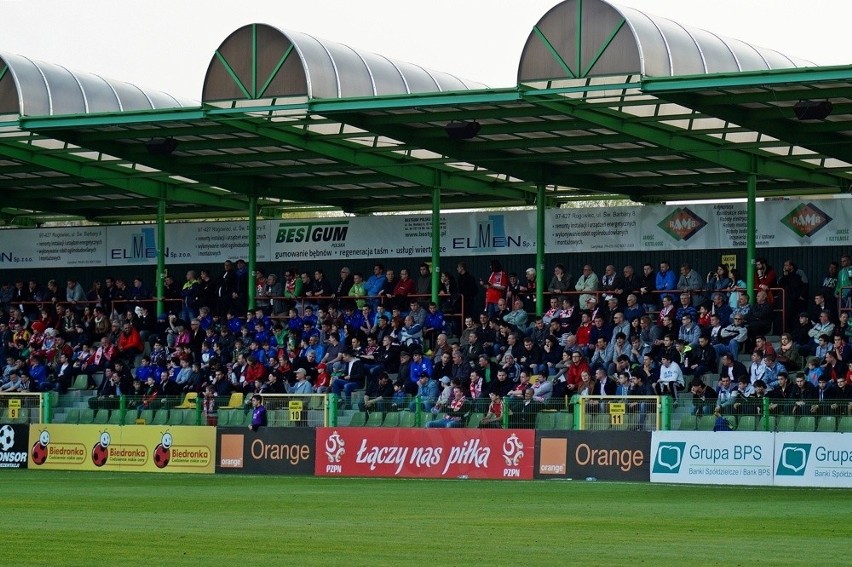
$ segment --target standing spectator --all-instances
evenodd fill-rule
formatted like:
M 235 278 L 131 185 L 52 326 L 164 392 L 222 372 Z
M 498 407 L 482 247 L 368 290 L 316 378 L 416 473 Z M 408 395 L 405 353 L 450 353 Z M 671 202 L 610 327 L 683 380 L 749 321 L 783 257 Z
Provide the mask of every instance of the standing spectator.
M 254 394 L 251 399 L 252 409 L 252 413 L 251 422 L 249 426 L 249 429 L 256 432 L 261 428 L 268 425 L 266 408 L 263 404 L 263 400 L 261 394 Z
M 687 290 L 692 298 L 692 305 L 696 308 L 704 302 L 704 296 L 700 293 L 703 288 L 703 281 L 697 271 L 691 268 L 688 263 L 683 263 L 680 268 L 681 274 L 678 280 L 677 288 L 681 290 Z
M 599 287 L 599 279 L 592 269 L 591 265 L 585 264 L 583 268 L 581 276 L 577 280 L 575 286 L 575 290 L 582 293 L 579 298 L 579 304 L 581 307 L 587 305 L 589 299 L 596 296 L 588 292 L 596 292 Z
M 490 263 L 490 274 L 487 281 L 481 279 L 479 283 L 485 290 L 485 310 L 489 317 L 494 316 L 498 310 L 498 300 L 504 298 L 508 283 L 508 275 L 503 271 L 501 263 L 497 259 L 492 259 Z
M 643 271 L 639 279 L 639 300 L 646 312 L 650 314 L 656 311 L 659 301 L 654 291 L 656 290 L 656 277 L 651 264 L 647 263 L 643 265 Z
M 655 283 L 655 287 L 657 291 L 668 291 L 676 289 L 676 280 L 675 275 L 671 270 L 669 261 L 662 261 L 659 266 L 659 270 L 656 276 Z M 668 296 L 673 298 L 672 294 L 666 294 L 661 297 L 666 297 Z
M 464 317 L 471 317 L 475 310 L 475 303 L 478 292 L 478 288 L 476 280 L 473 275 L 469 273 L 467 266 L 464 262 L 460 262 L 457 266 L 458 277 L 456 278 L 458 291 L 463 300 L 463 313 Z

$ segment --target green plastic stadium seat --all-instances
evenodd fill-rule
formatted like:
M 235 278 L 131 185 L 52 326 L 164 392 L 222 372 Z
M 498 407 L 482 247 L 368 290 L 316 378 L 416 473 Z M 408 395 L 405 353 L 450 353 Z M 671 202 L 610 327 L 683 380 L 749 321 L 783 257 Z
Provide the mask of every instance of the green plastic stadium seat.
M 107 423 L 113 425 L 122 425 L 121 414 L 121 410 L 113 410 L 110 414 Z
M 69 389 L 78 390 L 85 390 L 87 385 L 87 376 L 84 374 L 78 374 L 75 378 L 73 383 Z
M 574 423 L 574 417 L 572 413 L 565 411 L 560 411 L 555 414 L 554 421 L 554 429 L 559 430 L 572 430 Z
M 712 431 L 714 427 L 716 418 L 713 415 L 707 416 L 706 415 L 699 418 L 697 424 L 697 429 L 700 431 Z M 730 423 L 730 419 L 728 416 L 729 421 Z
M 485 414 L 479 412 L 475 412 L 470 415 L 466 427 L 471 428 L 478 428 L 481 421 Z
M 800 432 L 814 432 L 816 425 L 816 418 L 813 416 L 803 416 L 798 419 L 795 427 L 795 431 Z
M 315 410 L 319 410 L 323 409 L 324 405 L 324 396 L 315 395 L 317 396 L 312 396 L 308 399 L 308 403 L 307 405 L 308 409 Z
M 776 423 L 776 431 L 783 432 L 791 432 L 795 431 L 796 425 L 796 420 L 795 416 L 778 416 Z
M 172 426 L 183 425 L 186 410 L 180 410 L 172 409 L 169 413 L 167 424 Z
M 94 410 L 86 408 L 88 409 L 82 409 L 79 414 L 79 418 L 78 423 L 85 424 L 89 424 L 94 423 Z
M 97 424 L 105 424 L 108 422 L 110 415 L 110 411 L 105 409 L 99 409 L 95 414 L 92 423 Z
M 392 412 L 387 414 L 382 425 L 384 427 L 399 427 L 400 421 L 400 412 Z
M 757 420 L 755 416 L 742 416 L 738 418 L 737 431 L 752 431 L 756 430 Z
M 274 427 L 284 427 L 289 425 L 289 412 L 286 410 L 274 410 L 269 412 L 268 413 L 268 422 L 269 426 Z
M 840 419 L 837 430 L 840 432 L 845 432 L 847 433 L 852 432 L 852 416 L 845 416 Z
M 553 430 L 555 427 L 556 412 L 540 412 L 536 417 L 536 421 L 535 428 L 538 430 Z
M 611 426 L 610 421 L 610 416 L 607 414 L 594 414 L 590 416 L 587 414 L 586 421 L 586 430 L 595 431 L 605 431 L 610 430 Z
M 134 424 L 136 419 L 140 419 L 144 420 L 145 424 L 148 425 L 152 424 L 154 417 L 154 411 L 149 409 L 140 412 L 137 417 L 131 419 L 131 414 L 132 413 L 128 412 L 128 423 Z
M 246 412 L 242 410 L 232 410 L 231 413 L 229 425 L 231 426 L 240 427 L 245 426 L 249 423 L 251 419 L 250 415 Z
M 834 432 L 837 430 L 838 422 L 836 417 L 832 416 L 824 416 L 819 418 L 817 425 L 816 431 L 821 432 Z
M 415 412 L 403 411 L 399 413 L 399 427 L 414 427 L 416 414 Z
M 696 416 L 690 415 L 684 415 L 681 419 L 678 429 L 682 431 L 692 430 L 696 430 L 698 426 L 697 420 Z
M 80 408 L 72 408 L 68 410 L 66 415 L 65 422 L 71 424 L 76 424 L 80 423 Z
M 367 417 L 364 412 L 353 412 L 353 413 L 347 426 L 354 427 L 363 427 L 366 423 Z
M 377 411 L 373 411 L 375 412 L 370 413 L 366 421 L 365 425 L 371 427 L 376 427 L 381 426 L 384 418 L 384 413 Z
M 152 425 L 165 425 L 168 423 L 169 415 L 169 410 L 163 409 L 158 409 L 155 413 L 153 418 L 151 422 Z

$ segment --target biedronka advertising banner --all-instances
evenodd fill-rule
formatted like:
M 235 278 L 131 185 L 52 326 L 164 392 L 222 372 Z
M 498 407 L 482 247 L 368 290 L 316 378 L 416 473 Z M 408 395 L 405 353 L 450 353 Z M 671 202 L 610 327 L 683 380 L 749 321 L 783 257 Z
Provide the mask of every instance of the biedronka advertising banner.
M 130 471 L 213 474 L 215 465 L 215 428 L 183 426 L 168 427 L 136 425 L 132 426 L 104 425 L 73 425 L 57 424 L 30 427 L 29 452 L 30 469 Z

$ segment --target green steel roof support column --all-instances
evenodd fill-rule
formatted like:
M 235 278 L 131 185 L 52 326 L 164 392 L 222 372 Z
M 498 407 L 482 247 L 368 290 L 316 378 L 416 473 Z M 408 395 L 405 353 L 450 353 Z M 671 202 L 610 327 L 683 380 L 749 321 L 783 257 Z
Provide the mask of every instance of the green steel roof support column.
M 431 296 L 431 300 L 439 305 L 439 299 L 438 295 L 440 283 L 440 275 L 439 271 L 440 261 L 440 245 L 441 241 L 440 236 L 441 229 L 440 204 L 440 190 L 437 186 L 432 189 L 432 241 L 431 245 L 432 247 Z
M 256 288 L 253 282 L 256 268 L 257 226 L 257 197 L 252 194 L 249 198 L 249 219 L 248 252 L 248 306 L 250 310 L 255 310 Z
M 747 234 L 746 265 L 747 273 L 746 280 L 749 298 L 753 303 L 755 295 L 755 271 L 756 249 L 756 202 L 757 176 L 753 174 L 748 176 L 747 189 Z
M 157 257 L 156 280 L 156 289 L 157 305 L 156 309 L 158 317 L 164 313 L 164 303 L 163 299 L 165 287 L 164 280 L 166 276 L 165 261 L 165 229 L 166 201 L 164 198 L 160 198 L 157 203 L 158 207 L 157 212 Z
M 544 312 L 544 291 L 545 269 L 545 232 L 544 228 L 545 220 L 545 186 L 541 183 L 537 188 L 538 192 L 536 202 L 536 309 L 536 314 L 540 317 Z

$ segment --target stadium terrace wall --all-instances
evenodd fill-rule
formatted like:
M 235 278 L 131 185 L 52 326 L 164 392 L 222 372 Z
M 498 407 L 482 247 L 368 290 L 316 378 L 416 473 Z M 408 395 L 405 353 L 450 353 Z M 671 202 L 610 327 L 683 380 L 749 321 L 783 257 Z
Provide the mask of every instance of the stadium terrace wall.
M 242 428 L 87 425 L 33 424 L 0 425 L 0 469 L 17 468 L 67 470 L 246 474 L 527 480 L 536 479 L 616 480 L 714 485 L 796 486 L 830 488 L 852 488 L 852 451 L 845 433 L 700 432 L 692 431 L 616 432 L 450 429 L 424 429 L 419 436 L 404 428 L 267 428 L 255 433 Z

